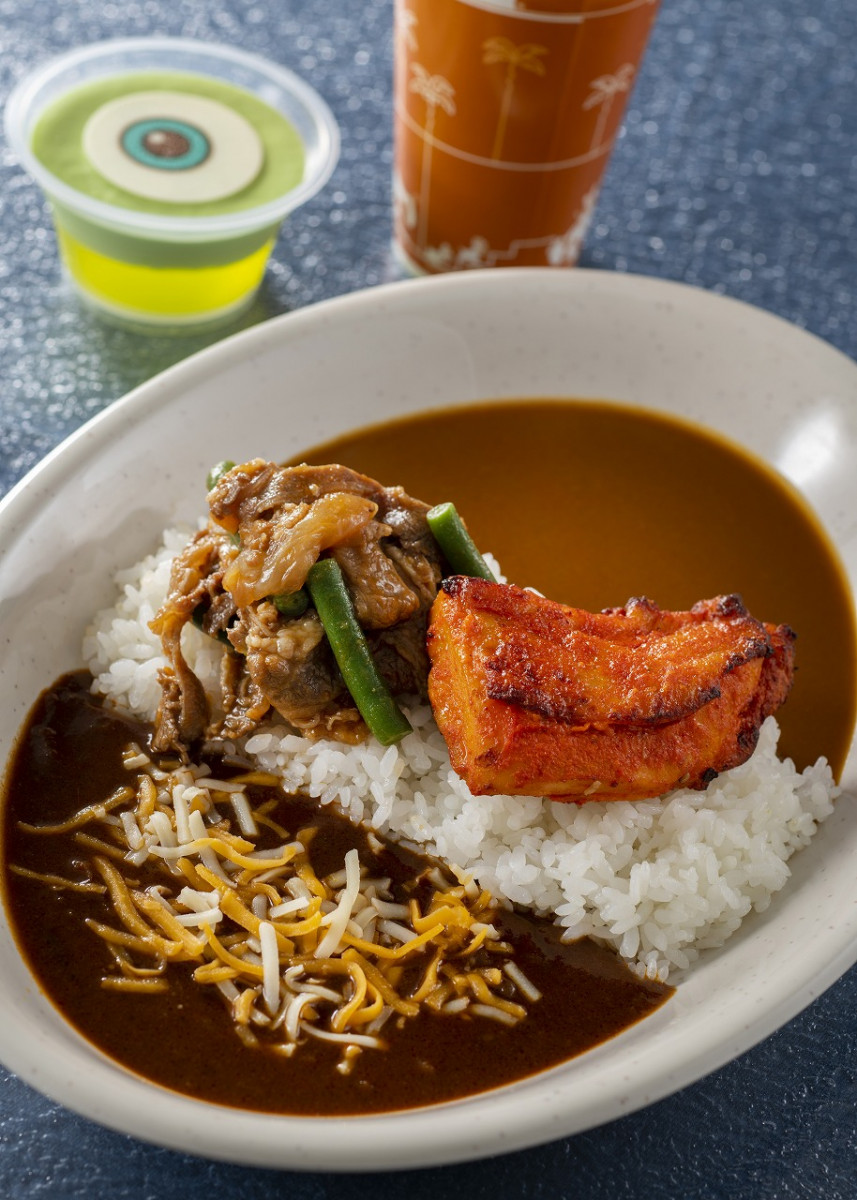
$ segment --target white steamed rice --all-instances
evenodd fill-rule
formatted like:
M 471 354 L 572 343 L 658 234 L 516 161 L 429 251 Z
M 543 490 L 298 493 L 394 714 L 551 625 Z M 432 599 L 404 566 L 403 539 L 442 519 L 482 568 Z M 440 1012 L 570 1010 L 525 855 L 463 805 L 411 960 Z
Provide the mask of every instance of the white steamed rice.
M 791 761 L 777 758 L 778 723 L 770 717 L 763 726 L 757 750 L 747 763 L 717 778 L 704 793 L 682 789 L 656 801 L 563 804 L 523 797 L 475 797 L 450 767 L 445 745 L 427 706 L 408 710 L 415 731 L 387 749 L 371 739 L 358 746 L 309 741 L 278 725 L 253 734 L 245 744 L 261 768 L 281 776 L 286 790 L 305 792 L 398 839 L 404 839 L 464 869 L 496 896 L 556 918 L 571 937 L 587 935 L 614 947 L 640 975 L 666 980 L 671 970 L 685 970 L 704 949 L 722 945 L 751 910 L 762 911 L 789 877 L 788 858 L 807 842 L 832 809 L 838 791 L 825 759 L 799 773 Z M 115 606 L 98 614 L 86 637 L 83 650 L 98 692 L 143 719 L 153 720 L 160 696 L 156 675 L 163 661 L 158 640 L 147 627 L 167 590 L 170 560 L 187 542 L 188 529 L 169 530 L 159 551 L 115 578 L 120 592 Z M 214 685 L 222 652 L 215 642 L 189 627 L 185 632 L 185 653 L 201 680 Z

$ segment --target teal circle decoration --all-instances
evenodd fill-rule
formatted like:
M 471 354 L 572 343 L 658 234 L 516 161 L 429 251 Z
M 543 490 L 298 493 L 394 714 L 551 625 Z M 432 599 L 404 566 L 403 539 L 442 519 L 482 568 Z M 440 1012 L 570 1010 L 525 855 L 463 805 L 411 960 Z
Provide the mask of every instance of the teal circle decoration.
M 134 122 L 123 131 L 120 140 L 121 147 L 131 159 L 145 166 L 168 171 L 185 170 L 198 166 L 206 160 L 211 152 L 211 141 L 199 128 L 184 121 L 168 118 L 154 118 Z

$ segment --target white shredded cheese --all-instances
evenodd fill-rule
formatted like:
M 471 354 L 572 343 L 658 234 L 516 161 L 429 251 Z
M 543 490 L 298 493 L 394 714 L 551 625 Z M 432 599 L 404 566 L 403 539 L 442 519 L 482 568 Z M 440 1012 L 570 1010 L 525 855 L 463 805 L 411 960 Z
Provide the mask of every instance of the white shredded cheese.
M 279 953 L 276 933 L 272 924 L 268 921 L 262 921 L 259 925 L 259 934 L 263 971 L 263 999 L 270 1014 L 275 1014 L 279 1006 L 280 998 L 280 982 Z
M 232 791 L 230 799 L 241 832 L 248 837 L 258 836 L 259 831 L 257 823 L 253 815 L 246 792 L 242 791 Z
M 316 958 L 322 958 L 330 956 L 338 945 L 351 917 L 352 908 L 360 887 L 360 870 L 358 849 L 352 848 L 345 855 L 346 886 L 343 890 L 328 931 L 313 953 Z

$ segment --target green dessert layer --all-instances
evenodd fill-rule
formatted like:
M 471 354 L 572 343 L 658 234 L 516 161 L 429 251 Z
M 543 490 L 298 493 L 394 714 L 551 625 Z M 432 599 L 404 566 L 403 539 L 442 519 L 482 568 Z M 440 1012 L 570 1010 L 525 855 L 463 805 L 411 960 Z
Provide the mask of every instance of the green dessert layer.
M 215 216 L 238 212 L 273 201 L 295 188 L 303 180 L 305 151 L 297 130 L 283 115 L 248 91 L 205 76 L 187 73 L 149 71 L 112 76 L 74 89 L 53 102 L 38 119 L 32 137 L 32 152 L 57 179 L 89 197 L 125 209 L 156 215 L 181 216 Z M 133 92 L 158 90 L 185 92 L 219 101 L 243 116 L 256 129 L 265 149 L 265 161 L 259 173 L 245 189 L 219 200 L 202 203 L 175 203 L 153 200 L 132 194 L 109 182 L 89 162 L 82 149 L 82 132 L 90 116 L 106 102 Z

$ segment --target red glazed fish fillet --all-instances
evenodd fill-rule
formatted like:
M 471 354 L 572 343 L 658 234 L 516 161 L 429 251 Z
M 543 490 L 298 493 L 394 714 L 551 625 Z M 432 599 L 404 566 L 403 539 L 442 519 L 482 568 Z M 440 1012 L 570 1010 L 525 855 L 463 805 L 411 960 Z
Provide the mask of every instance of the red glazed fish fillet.
M 698 602 L 689 612 L 665 612 L 646 599 L 631 600 L 625 607 L 594 614 L 560 604 L 520 588 L 457 575 L 445 580 L 431 610 L 428 644 L 430 658 L 429 695 L 453 765 L 474 794 L 538 795 L 563 800 L 639 799 L 659 796 L 678 787 L 702 789 L 718 774 L 745 761 L 755 748 L 761 723 L 785 701 L 793 679 L 794 633 L 786 626 L 764 625 L 749 614 L 737 595 Z

